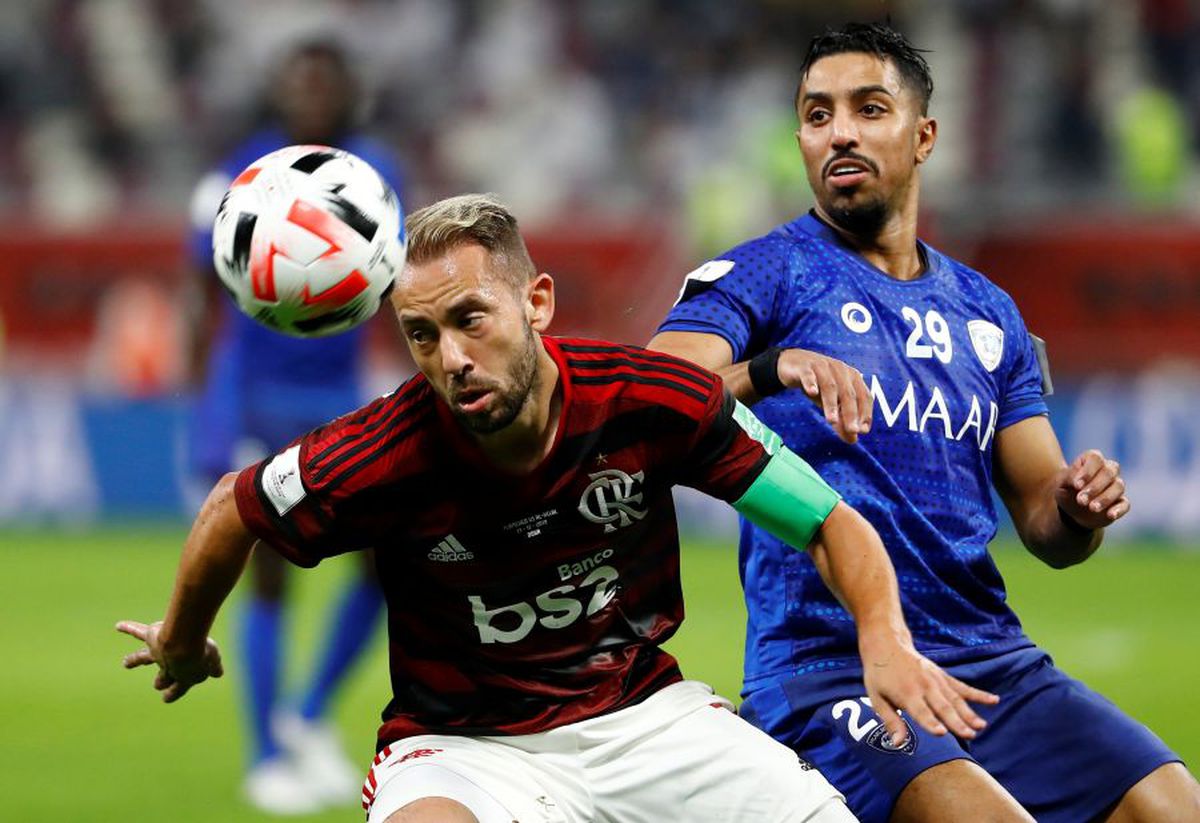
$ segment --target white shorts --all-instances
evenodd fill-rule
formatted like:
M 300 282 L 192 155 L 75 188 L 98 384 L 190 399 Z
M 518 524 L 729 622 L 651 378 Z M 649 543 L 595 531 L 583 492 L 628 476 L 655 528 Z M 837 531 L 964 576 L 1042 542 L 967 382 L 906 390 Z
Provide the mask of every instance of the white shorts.
M 411 736 L 383 749 L 369 773 L 362 793 L 369 823 L 381 823 L 406 804 L 425 797 L 447 797 L 464 804 L 484 823 L 631 823 L 755 821 L 766 823 L 843 823 L 854 820 L 836 789 L 792 751 L 733 714 L 731 704 L 700 682 L 685 681 L 666 687 L 635 706 L 540 733 L 510 737 Z

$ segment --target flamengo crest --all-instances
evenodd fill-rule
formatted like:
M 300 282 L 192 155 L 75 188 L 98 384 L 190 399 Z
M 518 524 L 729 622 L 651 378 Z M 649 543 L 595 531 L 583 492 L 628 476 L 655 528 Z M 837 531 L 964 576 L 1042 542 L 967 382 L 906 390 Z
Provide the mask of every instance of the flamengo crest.
M 976 319 L 967 322 L 967 328 L 973 348 L 978 358 L 988 372 L 993 372 L 999 365 L 1003 355 L 1004 333 L 1002 329 L 989 321 Z
M 634 486 L 643 482 L 645 473 L 638 471 L 632 476 L 618 469 L 609 469 L 588 475 L 593 479 L 581 497 L 578 509 L 581 514 L 591 522 L 604 524 L 606 534 L 629 525 L 635 520 L 641 520 L 647 513 L 645 509 L 639 507 L 643 500 L 643 493 Z

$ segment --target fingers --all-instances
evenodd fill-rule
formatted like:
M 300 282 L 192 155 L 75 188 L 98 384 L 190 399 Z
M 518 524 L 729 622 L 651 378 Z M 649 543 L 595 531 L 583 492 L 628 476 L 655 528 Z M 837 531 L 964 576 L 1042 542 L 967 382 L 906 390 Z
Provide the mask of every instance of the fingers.
M 1110 522 L 1115 521 L 1122 517 L 1130 511 L 1130 504 L 1127 499 L 1122 498 L 1106 512 L 1106 516 Z
M 971 686 L 947 674 L 947 677 L 954 691 L 964 699 L 972 702 L 990 705 L 996 705 L 1001 701 L 998 695 Z
M 873 415 L 874 399 L 860 371 L 854 370 L 854 385 L 856 394 L 858 398 L 859 430 L 861 434 L 869 433 L 873 422 Z
M 144 648 L 136 652 L 126 655 L 123 659 L 123 666 L 127 669 L 131 669 L 156 663 L 149 649 Z
M 894 747 L 899 748 L 903 746 L 908 736 L 908 728 L 893 705 L 879 693 L 875 692 L 868 695 L 872 707 L 884 723 L 889 733 L 889 736 Z
M 939 684 L 939 688 L 931 691 L 925 699 L 935 716 L 952 732 L 959 738 L 973 739 L 987 724 L 967 703 L 950 682 L 952 678 L 944 677 Z
M 1108 465 L 1098 473 L 1084 488 L 1077 496 L 1077 501 L 1082 505 L 1086 505 L 1090 512 L 1099 513 L 1106 510 L 1124 497 L 1126 487 L 1123 479 L 1116 474 L 1119 468 L 1115 461 L 1108 461 Z
M 134 637 L 142 641 L 146 641 L 149 631 L 149 625 L 134 621 L 119 621 L 115 627 L 117 631 Z
M 846 364 L 823 356 L 812 355 L 800 369 L 800 384 L 806 394 L 820 405 L 826 420 L 834 429 L 841 439 L 849 443 L 855 443 L 860 433 L 865 433 L 870 427 L 873 401 L 859 372 Z
M 869 693 L 875 690 L 922 727 L 930 733 L 940 736 L 950 732 L 962 739 L 974 739 L 988 724 L 967 701 L 994 706 L 1000 699 L 997 695 L 970 686 L 949 675 L 930 661 L 915 654 L 896 660 L 886 673 L 880 668 L 867 686 Z M 887 714 L 878 710 L 879 716 L 887 722 Z
M 820 406 L 827 421 L 841 439 L 849 443 L 855 443 L 859 435 L 869 431 L 873 417 L 873 398 L 859 371 L 848 364 L 822 354 L 801 349 L 787 349 L 782 353 L 779 365 L 780 378 L 786 386 L 800 388 Z
M 1077 494 L 1082 492 L 1088 484 L 1105 465 L 1105 460 L 1103 454 L 1097 450 L 1091 449 L 1080 454 L 1072 463 L 1068 471 L 1068 484 Z M 1080 505 L 1087 505 L 1084 501 Z
M 856 385 L 861 379 L 856 371 L 847 367 L 835 371 L 835 377 L 838 388 L 838 404 L 840 412 L 839 424 L 837 430 L 842 438 L 848 442 L 856 442 L 860 429 L 860 420 L 859 397 Z
M 185 695 L 190 689 L 193 684 L 187 684 L 177 681 L 163 691 L 162 699 L 164 703 L 172 703 L 177 701 Z
M 1113 522 L 1126 514 L 1131 506 L 1125 494 L 1127 485 L 1121 475 L 1118 461 L 1106 459 L 1098 450 L 1090 450 L 1081 454 L 1072 464 L 1068 472 L 1068 483 L 1075 495 L 1073 502 L 1090 515 L 1102 515 L 1107 522 Z
M 210 639 L 207 642 L 207 649 L 205 663 L 207 674 L 211 677 L 218 678 L 224 675 L 223 664 L 217 644 Z

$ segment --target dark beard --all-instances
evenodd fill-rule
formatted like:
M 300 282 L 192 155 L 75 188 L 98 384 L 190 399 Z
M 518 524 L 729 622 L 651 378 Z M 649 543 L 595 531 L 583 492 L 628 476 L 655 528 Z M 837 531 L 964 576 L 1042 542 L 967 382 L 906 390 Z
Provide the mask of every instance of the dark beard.
M 837 227 L 855 237 L 872 240 L 878 237 L 885 226 L 888 216 L 887 205 L 881 198 L 852 206 L 828 206 L 825 211 Z
M 452 411 L 461 423 L 472 432 L 485 435 L 497 432 L 512 424 L 538 387 L 538 353 L 537 342 L 531 326 L 525 325 L 525 347 L 510 371 L 510 380 L 511 390 L 499 395 L 497 405 L 490 415 L 478 416 L 464 414 L 451 405 Z

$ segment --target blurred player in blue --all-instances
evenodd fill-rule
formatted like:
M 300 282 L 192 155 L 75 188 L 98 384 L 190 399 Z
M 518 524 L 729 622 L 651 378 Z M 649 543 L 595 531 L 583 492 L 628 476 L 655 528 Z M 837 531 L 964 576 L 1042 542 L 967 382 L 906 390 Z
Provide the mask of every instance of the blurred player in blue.
M 362 404 L 359 375 L 364 345 L 362 328 L 321 339 L 295 339 L 268 330 L 241 313 L 221 291 L 211 262 L 212 222 L 221 198 L 233 177 L 261 155 L 294 143 L 334 144 L 368 161 L 401 194 L 398 170 L 388 150 L 355 131 L 359 96 L 355 76 L 344 52 L 334 43 L 312 40 L 290 50 L 278 65 L 270 100 L 277 123 L 252 134 L 199 184 L 193 202 L 192 257 L 202 274 L 206 299 L 198 304 L 219 307 L 219 325 L 208 352 L 198 351 L 195 358 L 205 376 L 193 416 L 189 450 L 193 471 L 208 482 L 280 448 L 299 435 Z M 298 704 L 282 703 L 280 691 L 285 640 L 282 614 L 287 566 L 275 552 L 255 550 L 252 560 L 252 591 L 245 609 L 240 640 L 248 682 L 247 698 L 254 749 L 245 787 L 249 800 L 261 810 L 282 814 L 310 812 L 328 804 L 357 802 L 360 783 L 358 769 L 348 762 L 330 725 L 323 720 L 330 698 L 368 642 L 384 606 L 370 560 L 364 558 L 362 574 L 344 591 L 328 618 L 323 653 Z
M 997 488 L 1027 549 L 1055 569 L 1083 562 L 1100 546 L 1104 528 L 1130 510 L 1118 465 L 1093 449 L 1067 463 L 1047 418 L 1045 362 L 1012 300 L 986 278 L 916 239 L 920 167 L 934 150 L 938 124 L 926 114 L 933 83 L 922 55 L 889 27 L 852 24 L 814 39 L 802 67 L 796 100 L 799 144 L 817 206 L 812 211 L 705 264 L 692 273 L 652 345 L 719 371 L 742 401 L 758 401 L 754 411 L 880 531 L 898 572 L 904 609 L 919 650 L 970 685 L 1001 695 L 999 705 L 978 707 L 989 727 L 973 740 L 929 733 L 882 707 L 878 715 L 865 699 L 853 625 L 841 605 L 821 586 L 812 562 L 750 523 L 742 523 L 740 559 L 749 615 L 743 713 L 810 760 L 846 795 L 852 810 L 867 823 L 887 821 L 1200 821 L 1200 785 L 1151 731 L 1060 670 L 1023 632 L 987 548 L 998 527 L 990 489 Z M 908 726 L 902 746 L 886 732 Z

